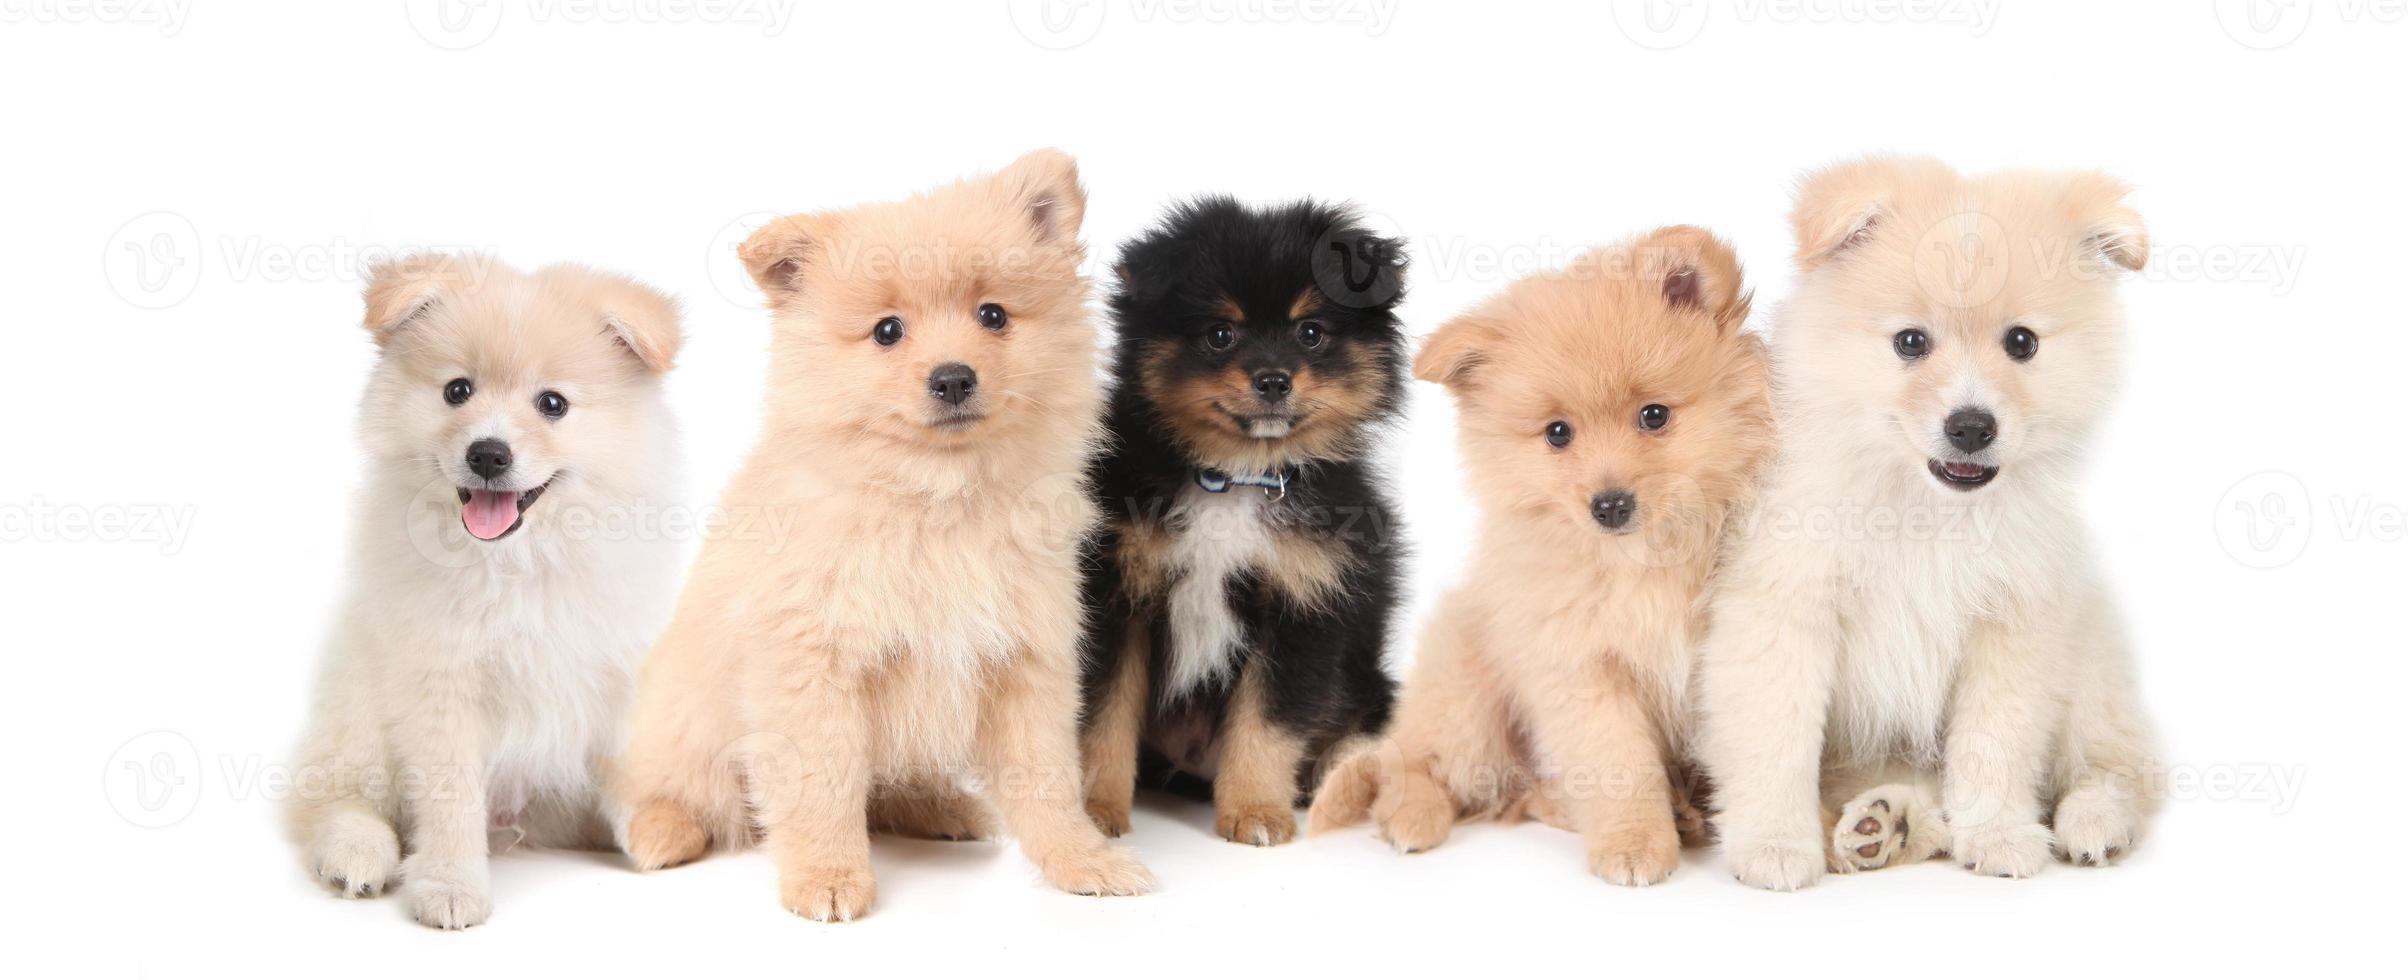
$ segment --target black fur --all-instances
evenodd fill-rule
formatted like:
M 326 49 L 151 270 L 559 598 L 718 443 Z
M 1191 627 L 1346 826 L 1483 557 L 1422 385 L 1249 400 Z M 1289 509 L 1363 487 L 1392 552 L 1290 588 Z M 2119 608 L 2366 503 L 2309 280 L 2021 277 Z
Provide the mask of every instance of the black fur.
M 1385 728 L 1396 690 L 1382 657 L 1401 590 L 1402 533 L 1381 478 L 1363 458 L 1376 434 L 1401 413 L 1407 370 L 1406 340 L 1393 313 L 1404 283 L 1401 245 L 1369 233 L 1348 209 L 1308 201 L 1261 210 L 1216 196 L 1175 207 L 1160 226 L 1123 245 L 1109 308 L 1115 328 L 1115 388 L 1108 412 L 1111 442 L 1091 474 L 1106 526 L 1089 545 L 1086 590 L 1090 627 L 1082 653 L 1088 722 L 1121 669 L 1122 639 L 1135 617 L 1152 637 L 1145 745 L 1147 782 L 1198 787 L 1193 767 L 1159 752 L 1163 731 L 1216 733 L 1239 675 L 1260 671 L 1270 724 L 1302 739 L 1308 750 L 1297 780 L 1302 796 L 1315 760 L 1340 738 Z M 1177 699 L 1163 697 L 1173 628 L 1161 597 L 1132 596 L 1124 586 L 1123 542 L 1133 525 L 1158 535 L 1183 532 L 1174 507 L 1212 460 L 1196 458 L 1173 413 L 1147 395 L 1145 378 L 1198 382 L 1233 370 L 1285 370 L 1319 384 L 1351 384 L 1362 408 L 1341 439 L 1315 439 L 1322 452 L 1278 454 L 1293 479 L 1276 502 L 1260 487 L 1232 486 L 1229 494 L 1264 494 L 1263 522 L 1287 535 L 1339 549 L 1348 557 L 1338 588 L 1315 603 L 1299 602 L 1255 571 L 1231 575 L 1222 585 L 1243 635 L 1234 673 Z M 1231 301 L 1244 312 L 1236 343 L 1227 351 L 1211 351 L 1206 337 Z M 1309 350 L 1297 334 L 1300 320 L 1316 320 L 1325 339 Z M 1306 289 L 1318 291 L 1318 308 L 1299 320 L 1289 314 Z M 1293 446 L 1303 439 L 1254 441 L 1257 446 Z

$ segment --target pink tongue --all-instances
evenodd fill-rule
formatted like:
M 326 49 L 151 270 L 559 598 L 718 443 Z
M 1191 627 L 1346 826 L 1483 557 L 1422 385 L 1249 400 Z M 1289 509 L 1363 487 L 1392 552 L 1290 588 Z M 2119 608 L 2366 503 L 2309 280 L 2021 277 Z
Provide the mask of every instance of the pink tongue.
M 482 490 L 470 490 L 470 498 L 463 506 L 463 522 L 468 531 L 478 539 L 490 541 L 498 538 L 510 530 L 519 518 L 517 503 L 519 493 Z

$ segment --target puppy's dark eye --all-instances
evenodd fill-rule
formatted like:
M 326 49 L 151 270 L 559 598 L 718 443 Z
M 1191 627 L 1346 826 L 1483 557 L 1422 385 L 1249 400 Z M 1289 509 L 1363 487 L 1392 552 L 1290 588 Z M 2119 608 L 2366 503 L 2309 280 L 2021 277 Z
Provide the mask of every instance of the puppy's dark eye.
M 877 322 L 873 330 L 872 338 L 879 346 L 889 347 L 899 342 L 904 337 L 904 326 L 898 318 L 887 317 Z
M 1205 335 L 1205 343 L 1212 351 L 1226 351 L 1235 344 L 1236 335 L 1232 326 L 1225 322 L 1218 322 L 1209 327 Z
M 549 419 L 557 420 L 565 415 L 569 408 L 569 404 L 566 398 L 555 391 L 546 390 L 537 396 L 535 402 L 539 412 Z
M 2037 353 L 2038 339 L 2035 333 L 2025 327 L 2018 325 L 2009 328 L 2003 337 L 2002 344 L 2004 349 L 2013 360 L 2020 361 L 2028 361 Z
M 1671 412 L 1669 408 L 1660 404 L 1650 404 L 1643 407 L 1638 416 L 1638 427 L 1645 431 L 1659 431 L 1668 424 Z
M 1307 320 L 1298 323 L 1296 329 L 1297 342 L 1306 349 L 1316 349 L 1322 346 L 1325 340 L 1325 329 L 1319 321 Z
M 1926 333 L 1920 329 L 1910 328 L 1899 332 L 1893 336 L 1893 347 L 1900 358 L 1907 360 L 1915 360 L 1927 355 L 1930 351 L 1930 341 Z
M 1557 449 L 1565 448 L 1572 441 L 1573 433 L 1572 427 L 1565 421 L 1558 420 L 1550 423 L 1545 429 L 1545 439 L 1550 446 Z
M 982 326 L 991 331 L 1001 331 L 1007 325 L 1007 316 L 1005 311 L 999 304 L 987 303 L 978 307 L 977 312 L 978 319 Z
M 443 396 L 448 405 L 457 406 L 465 403 L 474 394 L 474 387 L 468 379 L 458 378 L 447 383 L 443 390 Z

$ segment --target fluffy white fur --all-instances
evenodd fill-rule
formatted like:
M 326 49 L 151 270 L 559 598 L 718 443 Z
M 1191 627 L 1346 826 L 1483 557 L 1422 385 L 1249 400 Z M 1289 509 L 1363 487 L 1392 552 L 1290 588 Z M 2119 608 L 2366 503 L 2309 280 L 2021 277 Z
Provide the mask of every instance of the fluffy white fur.
M 610 847 L 617 817 L 600 791 L 601 765 L 620 752 L 636 663 L 666 618 L 675 587 L 677 547 L 640 520 L 662 502 L 677 459 L 659 384 L 679 341 L 670 301 L 620 277 L 564 266 L 524 275 L 478 256 L 410 260 L 380 269 L 368 289 L 368 326 L 380 345 L 359 426 L 371 462 L 353 528 L 350 595 L 324 663 L 289 814 L 309 871 L 342 896 L 375 896 L 399 879 L 416 920 L 443 929 L 476 925 L 489 915 L 488 852 L 513 846 Z M 480 437 L 507 440 L 517 458 L 495 485 L 518 491 L 550 482 L 514 532 L 487 542 L 464 531 L 459 488 L 489 485 L 466 466 L 467 445 Z M 562 392 L 570 410 L 555 421 L 535 409 L 540 391 Z M 442 393 L 454 378 L 472 379 L 475 394 L 456 407 Z
M 1934 160 L 1879 158 L 1832 167 L 1807 179 L 1795 205 L 1801 279 L 1771 333 L 1780 446 L 1755 514 L 1722 573 L 1698 680 L 1699 750 L 1716 792 L 1718 827 L 1734 874 L 1749 885 L 1786 890 L 1810 884 L 1826 870 L 1858 870 L 1948 853 L 1983 875 L 2035 875 L 2055 849 L 2077 863 L 2106 864 L 2134 845 L 2153 806 L 2151 747 L 2113 607 L 2089 560 L 2076 477 L 2083 446 L 2112 397 L 2122 327 L 2115 280 L 2145 262 L 2148 242 L 2117 181 L 2095 174 L 2008 173 L 1965 179 Z M 1976 454 L 1949 446 L 1942 420 L 1965 407 L 1987 408 L 1998 419 L 1997 441 Z M 1929 469 L 1933 459 L 1999 466 L 1992 482 L 1969 491 L 1946 485 Z M 2003 350 L 2002 334 L 2017 324 L 2038 334 L 2038 354 L 2020 362 Z M 1931 351 L 1910 362 L 1892 349 L 1896 333 L 1925 330 Z

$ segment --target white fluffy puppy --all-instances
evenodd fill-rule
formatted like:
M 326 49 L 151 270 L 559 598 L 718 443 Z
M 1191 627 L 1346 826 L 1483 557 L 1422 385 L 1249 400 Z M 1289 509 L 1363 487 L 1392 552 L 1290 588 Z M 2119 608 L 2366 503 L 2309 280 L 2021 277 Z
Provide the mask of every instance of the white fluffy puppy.
M 2100 174 L 2013 172 L 1965 178 L 1933 159 L 1875 158 L 1820 170 L 1802 184 L 1793 213 L 1801 277 L 1771 333 L 1779 446 L 1757 508 L 1719 583 L 1699 676 L 1700 754 L 1712 777 L 1722 843 L 1737 878 L 1758 887 L 1794 890 L 1830 870 L 1861 870 L 1948 853 L 1979 873 L 2020 878 L 2040 871 L 2053 849 L 2082 864 L 2107 864 L 2133 845 L 2153 807 L 2152 751 L 2113 608 L 2090 564 L 2076 481 L 2084 443 L 2112 400 L 2122 329 L 2115 281 L 2147 260 L 2147 237 L 2119 182 Z
M 351 593 L 323 668 L 289 813 L 309 870 L 342 896 L 375 896 L 398 878 L 417 921 L 445 929 L 476 925 L 489 915 L 488 848 L 513 846 L 610 847 L 618 815 L 604 811 L 601 766 L 621 750 L 636 663 L 666 618 L 674 592 L 678 548 L 641 519 L 675 472 L 674 435 L 659 383 L 681 341 L 672 301 L 623 277 L 563 265 L 523 274 L 480 256 L 427 256 L 380 267 L 366 290 L 366 323 L 380 351 L 361 409 L 360 431 L 371 462 L 353 529 Z

